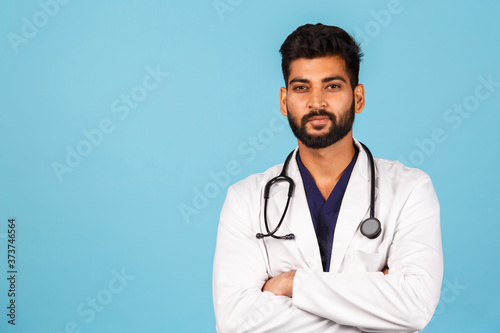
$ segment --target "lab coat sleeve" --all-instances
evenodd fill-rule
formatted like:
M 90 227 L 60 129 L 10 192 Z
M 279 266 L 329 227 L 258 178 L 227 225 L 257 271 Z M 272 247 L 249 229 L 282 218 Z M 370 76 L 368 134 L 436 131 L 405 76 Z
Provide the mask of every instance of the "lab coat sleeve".
M 403 205 L 395 226 L 393 239 L 389 249 L 387 263 L 390 270 L 389 274 L 384 276 L 382 272 L 350 273 L 329 273 L 300 269 L 295 275 L 293 289 L 293 304 L 301 309 L 344 325 L 354 326 L 365 332 L 412 331 L 421 330 L 430 321 L 439 300 L 443 271 L 442 252 L 440 230 L 439 204 L 429 177 L 425 174 L 416 183 Z
M 294 306 L 291 298 L 261 291 L 262 287 L 269 278 L 265 263 L 266 259 L 262 241 L 255 237 L 256 232 L 251 227 L 251 219 L 257 217 L 258 212 L 251 212 L 251 204 L 244 198 L 238 198 L 237 194 L 230 188 L 222 211 L 218 231 L 216 250 L 214 259 L 213 282 L 213 294 L 217 328 L 219 333 L 236 332 L 324 332 L 326 328 L 333 324 L 328 320 L 306 312 Z

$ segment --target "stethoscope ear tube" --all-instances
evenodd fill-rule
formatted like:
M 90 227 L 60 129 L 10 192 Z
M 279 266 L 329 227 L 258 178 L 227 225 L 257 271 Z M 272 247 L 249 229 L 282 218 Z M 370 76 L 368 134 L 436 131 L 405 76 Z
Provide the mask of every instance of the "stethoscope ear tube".
M 284 236 L 277 236 L 275 235 L 281 226 L 289 206 L 294 189 L 295 185 L 292 179 L 286 175 L 286 170 L 291 159 L 293 155 L 294 151 L 292 151 L 287 157 L 284 164 L 283 168 L 280 174 L 269 181 L 266 185 L 264 189 L 264 220 L 267 234 L 259 233 L 256 234 L 256 238 L 260 239 L 271 236 L 276 239 L 295 239 L 295 235 L 291 233 Z M 271 186 L 279 182 L 288 182 L 288 189 L 287 200 L 285 208 L 278 224 L 274 230 L 270 231 L 267 219 L 267 205 L 270 194 L 270 190 Z
M 293 239 L 295 238 L 294 234 L 288 234 L 284 236 L 276 236 L 275 234 L 280 228 L 289 207 L 293 191 L 293 186 L 294 184 L 292 179 L 285 175 L 280 175 L 271 181 L 273 184 L 277 182 L 284 181 L 288 182 L 289 188 L 286 205 L 284 209 L 283 213 L 278 224 L 274 230 L 270 231 L 267 219 L 267 208 L 268 200 L 269 196 L 265 197 L 264 202 L 264 220 L 267 234 L 262 234 L 260 233 L 255 236 L 260 239 L 266 237 L 270 236 L 277 239 Z M 292 191 L 289 190 L 292 189 Z

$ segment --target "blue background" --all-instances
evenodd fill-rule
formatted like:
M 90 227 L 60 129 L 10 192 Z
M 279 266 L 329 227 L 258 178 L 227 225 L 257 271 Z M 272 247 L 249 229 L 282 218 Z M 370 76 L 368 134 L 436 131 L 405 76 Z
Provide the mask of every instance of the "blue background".
M 155 1 L 151 0 L 91 2 L 76 1 L 55 5 L 53 0 L 2 2 L 0 14 L 0 269 L 0 332 L 99 332 L 213 332 L 215 325 L 211 294 L 211 274 L 219 213 L 229 184 L 282 161 L 297 142 L 277 113 L 279 87 L 283 84 L 278 50 L 285 37 L 301 24 L 320 22 L 339 26 L 354 34 L 362 43 L 365 55 L 359 79 L 365 85 L 367 105 L 355 122 L 354 136 L 368 145 L 376 156 L 404 161 L 429 173 L 441 202 L 445 271 L 441 302 L 425 332 L 497 332 L 500 323 L 498 299 L 499 253 L 498 193 L 500 160 L 498 156 L 500 84 L 485 86 L 480 79 L 500 82 L 500 47 L 498 42 L 500 5 L 493 1 L 401 1 L 393 8 L 394 1 Z M 16 218 L 17 306 L 16 327 L 7 324 L 7 221 Z M 66 164 L 67 148 L 87 153 L 76 167 L 57 176 L 53 163 Z M 140 87 L 150 70 L 165 73 L 156 80 L 146 79 L 151 91 Z M 132 109 L 120 100 L 133 92 L 140 101 Z M 114 129 L 109 133 L 95 134 L 102 120 Z M 94 133 L 95 145 L 88 146 L 83 131 Z M 87 304 L 93 297 L 103 304 L 98 312 Z M 467 104 L 469 109 L 460 114 L 452 110 L 454 105 Z M 123 283 L 114 277 L 125 272 Z M 479 88 L 483 101 L 474 97 Z M 440 140 L 431 138 L 436 129 Z

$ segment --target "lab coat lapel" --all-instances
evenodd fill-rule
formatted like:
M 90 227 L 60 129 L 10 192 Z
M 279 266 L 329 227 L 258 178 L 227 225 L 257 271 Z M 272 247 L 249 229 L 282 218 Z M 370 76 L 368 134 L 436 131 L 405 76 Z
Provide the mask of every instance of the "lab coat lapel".
M 334 233 L 332 256 L 330 266 L 330 272 L 338 272 L 350 243 L 362 220 L 368 216 L 370 203 L 370 164 L 366 153 L 356 140 L 355 143 L 359 150 L 359 154 L 351 175 L 346 191 L 343 198 Z
M 290 232 L 295 233 L 295 240 L 305 261 L 310 269 L 322 269 L 322 265 L 320 253 L 316 235 L 309 208 L 301 175 L 296 159 L 296 155 L 298 150 L 297 148 L 289 167 L 289 176 L 295 181 L 295 188 L 290 208 Z

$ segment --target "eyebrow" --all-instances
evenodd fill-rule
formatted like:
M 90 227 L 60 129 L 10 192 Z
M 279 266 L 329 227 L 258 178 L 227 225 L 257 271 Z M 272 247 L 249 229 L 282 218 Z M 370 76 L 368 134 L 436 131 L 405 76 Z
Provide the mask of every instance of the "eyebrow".
M 347 83 L 345 79 L 343 77 L 339 76 L 332 76 L 330 77 L 325 78 L 321 81 L 324 83 L 337 80 Z M 311 82 L 307 79 L 295 78 L 296 79 L 292 79 L 289 83 L 290 84 L 297 82 L 302 83 L 309 83 Z
M 323 83 L 330 82 L 330 81 L 334 81 L 338 80 L 343 82 L 346 83 L 347 83 L 345 79 L 343 77 L 339 76 L 331 76 L 333 77 L 328 77 L 322 80 Z

